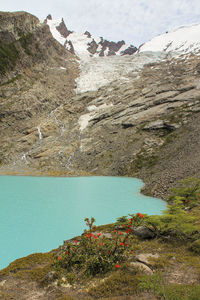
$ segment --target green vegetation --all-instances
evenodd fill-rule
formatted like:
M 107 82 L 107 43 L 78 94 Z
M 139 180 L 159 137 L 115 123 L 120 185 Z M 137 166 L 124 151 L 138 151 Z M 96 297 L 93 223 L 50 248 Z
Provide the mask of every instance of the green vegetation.
M 6 44 L 1 42 L 0 43 L 0 75 L 5 75 L 8 70 L 13 70 L 16 64 L 16 63 L 20 56 L 19 47 L 19 46 L 18 42 L 24 50 L 27 55 L 32 55 L 30 48 L 31 40 L 33 35 L 32 33 L 28 33 L 28 34 L 21 36 L 21 37 L 18 41 Z
M 32 55 L 32 54 L 29 47 L 31 43 L 31 40 L 33 35 L 32 33 L 28 33 L 28 34 L 22 36 L 19 40 L 19 41 L 21 45 L 24 49 L 26 54 L 28 55 Z
M 0 73 L 1 75 L 5 75 L 5 74 L 8 69 L 11 69 L 12 70 L 16 64 L 16 62 L 19 56 L 19 52 L 17 49 L 15 44 L 14 43 L 4 44 L 1 41 L 0 44 Z
M 172 193 L 168 200 L 171 204 L 167 209 L 162 216 L 149 216 L 146 220 L 146 224 L 152 226 L 157 235 L 163 238 L 179 240 L 195 240 L 200 237 L 199 226 L 199 216 L 198 211 L 192 211 L 192 209 L 200 207 L 200 180 L 191 178 L 180 182 L 178 187 L 171 189 Z

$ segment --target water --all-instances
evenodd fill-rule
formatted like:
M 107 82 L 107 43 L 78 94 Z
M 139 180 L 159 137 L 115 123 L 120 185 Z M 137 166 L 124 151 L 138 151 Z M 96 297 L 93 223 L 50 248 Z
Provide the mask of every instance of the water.
M 0 240 L 1 244 L 0 249 L 0 269 L 7 266 L 11 261 L 35 252 L 44 252 L 55 248 L 62 244 L 64 240 L 71 238 L 82 233 L 85 227 L 84 222 L 84 218 L 93 216 L 97 220 L 96 224 L 105 224 L 113 222 L 118 217 L 138 212 L 152 214 L 160 214 L 166 207 L 165 202 L 158 199 L 144 196 L 139 192 L 143 184 L 141 180 L 131 178 L 111 177 L 87 177 L 69 178 L 35 177 L 0 176 Z

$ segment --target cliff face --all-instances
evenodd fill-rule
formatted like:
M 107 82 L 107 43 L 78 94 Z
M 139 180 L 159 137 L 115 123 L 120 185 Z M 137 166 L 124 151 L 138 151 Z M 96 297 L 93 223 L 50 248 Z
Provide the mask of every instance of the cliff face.
M 6 13 L 8 12 L 0 12 L 0 34 L 1 42 L 5 42 L 7 43 L 12 42 L 19 39 L 21 37 L 26 34 L 34 31 L 40 24 L 39 19 L 36 17 L 28 13 L 24 12 Z
M 76 62 L 76 57 L 69 52 L 54 39 L 51 34 L 48 26 L 44 24 L 40 24 L 37 18 L 27 13 L 1 13 L 4 22 L 0 23 L 0 27 L 3 38 L 0 42 L 0 99 L 1 141 L 0 145 L 1 161 L 7 164 L 11 162 L 11 156 L 22 151 L 18 149 L 17 143 L 18 137 L 32 126 L 37 128 L 41 119 L 59 106 L 65 98 L 65 102 L 76 93 L 74 92 L 75 84 L 75 79 L 78 74 L 78 66 Z M 23 145 L 24 149 L 28 146 Z M 10 39 L 5 37 L 12 37 Z
M 23 72 L 25 68 L 31 68 L 37 64 L 42 65 L 55 62 L 56 60 L 61 62 L 64 57 L 67 59 L 70 55 L 57 41 L 53 39 L 48 26 L 44 24 L 40 24 L 39 20 L 34 16 L 25 12 L 19 12 L 15 13 L 0 13 L 0 82 L 3 83 L 14 78 Z

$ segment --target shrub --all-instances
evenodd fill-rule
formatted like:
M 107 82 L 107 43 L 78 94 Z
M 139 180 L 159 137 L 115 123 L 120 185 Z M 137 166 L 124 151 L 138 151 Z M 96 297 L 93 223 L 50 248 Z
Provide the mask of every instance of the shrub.
M 93 232 L 95 219 L 91 217 L 91 220 L 87 218 L 85 220 L 86 224 L 89 228 L 89 230 L 84 232 L 84 233 L 79 240 L 74 240 L 72 244 L 68 242 L 65 246 L 65 248 L 60 255 L 56 257 L 56 260 L 54 265 L 57 270 L 63 269 L 67 272 L 74 272 L 78 273 L 81 272 L 87 275 L 93 275 L 105 273 L 111 270 L 120 268 L 120 263 L 126 260 L 126 254 L 132 254 L 134 249 L 129 249 L 129 243 L 132 238 L 130 235 L 131 230 L 130 229 L 131 223 L 136 219 L 141 218 L 138 214 L 130 219 L 128 224 L 124 224 L 123 229 L 125 230 L 121 231 L 114 229 L 114 230 L 111 238 L 106 237 L 102 234 Z

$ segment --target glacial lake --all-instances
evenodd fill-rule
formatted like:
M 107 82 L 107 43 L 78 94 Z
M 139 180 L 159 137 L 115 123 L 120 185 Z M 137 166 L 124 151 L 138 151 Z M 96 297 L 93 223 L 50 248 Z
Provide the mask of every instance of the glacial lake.
M 18 258 L 37 252 L 46 252 L 58 247 L 64 241 L 82 233 L 85 228 L 84 218 L 93 216 L 96 220 L 96 225 L 107 224 L 116 221 L 117 217 L 134 213 L 161 214 L 166 207 L 166 203 L 159 199 L 145 196 L 139 193 L 144 183 L 140 180 L 132 178 L 112 177 L 81 177 L 65 178 L 45 177 L 11 176 L 0 176 L 0 265 L 0 269 L 6 267 L 9 263 Z

